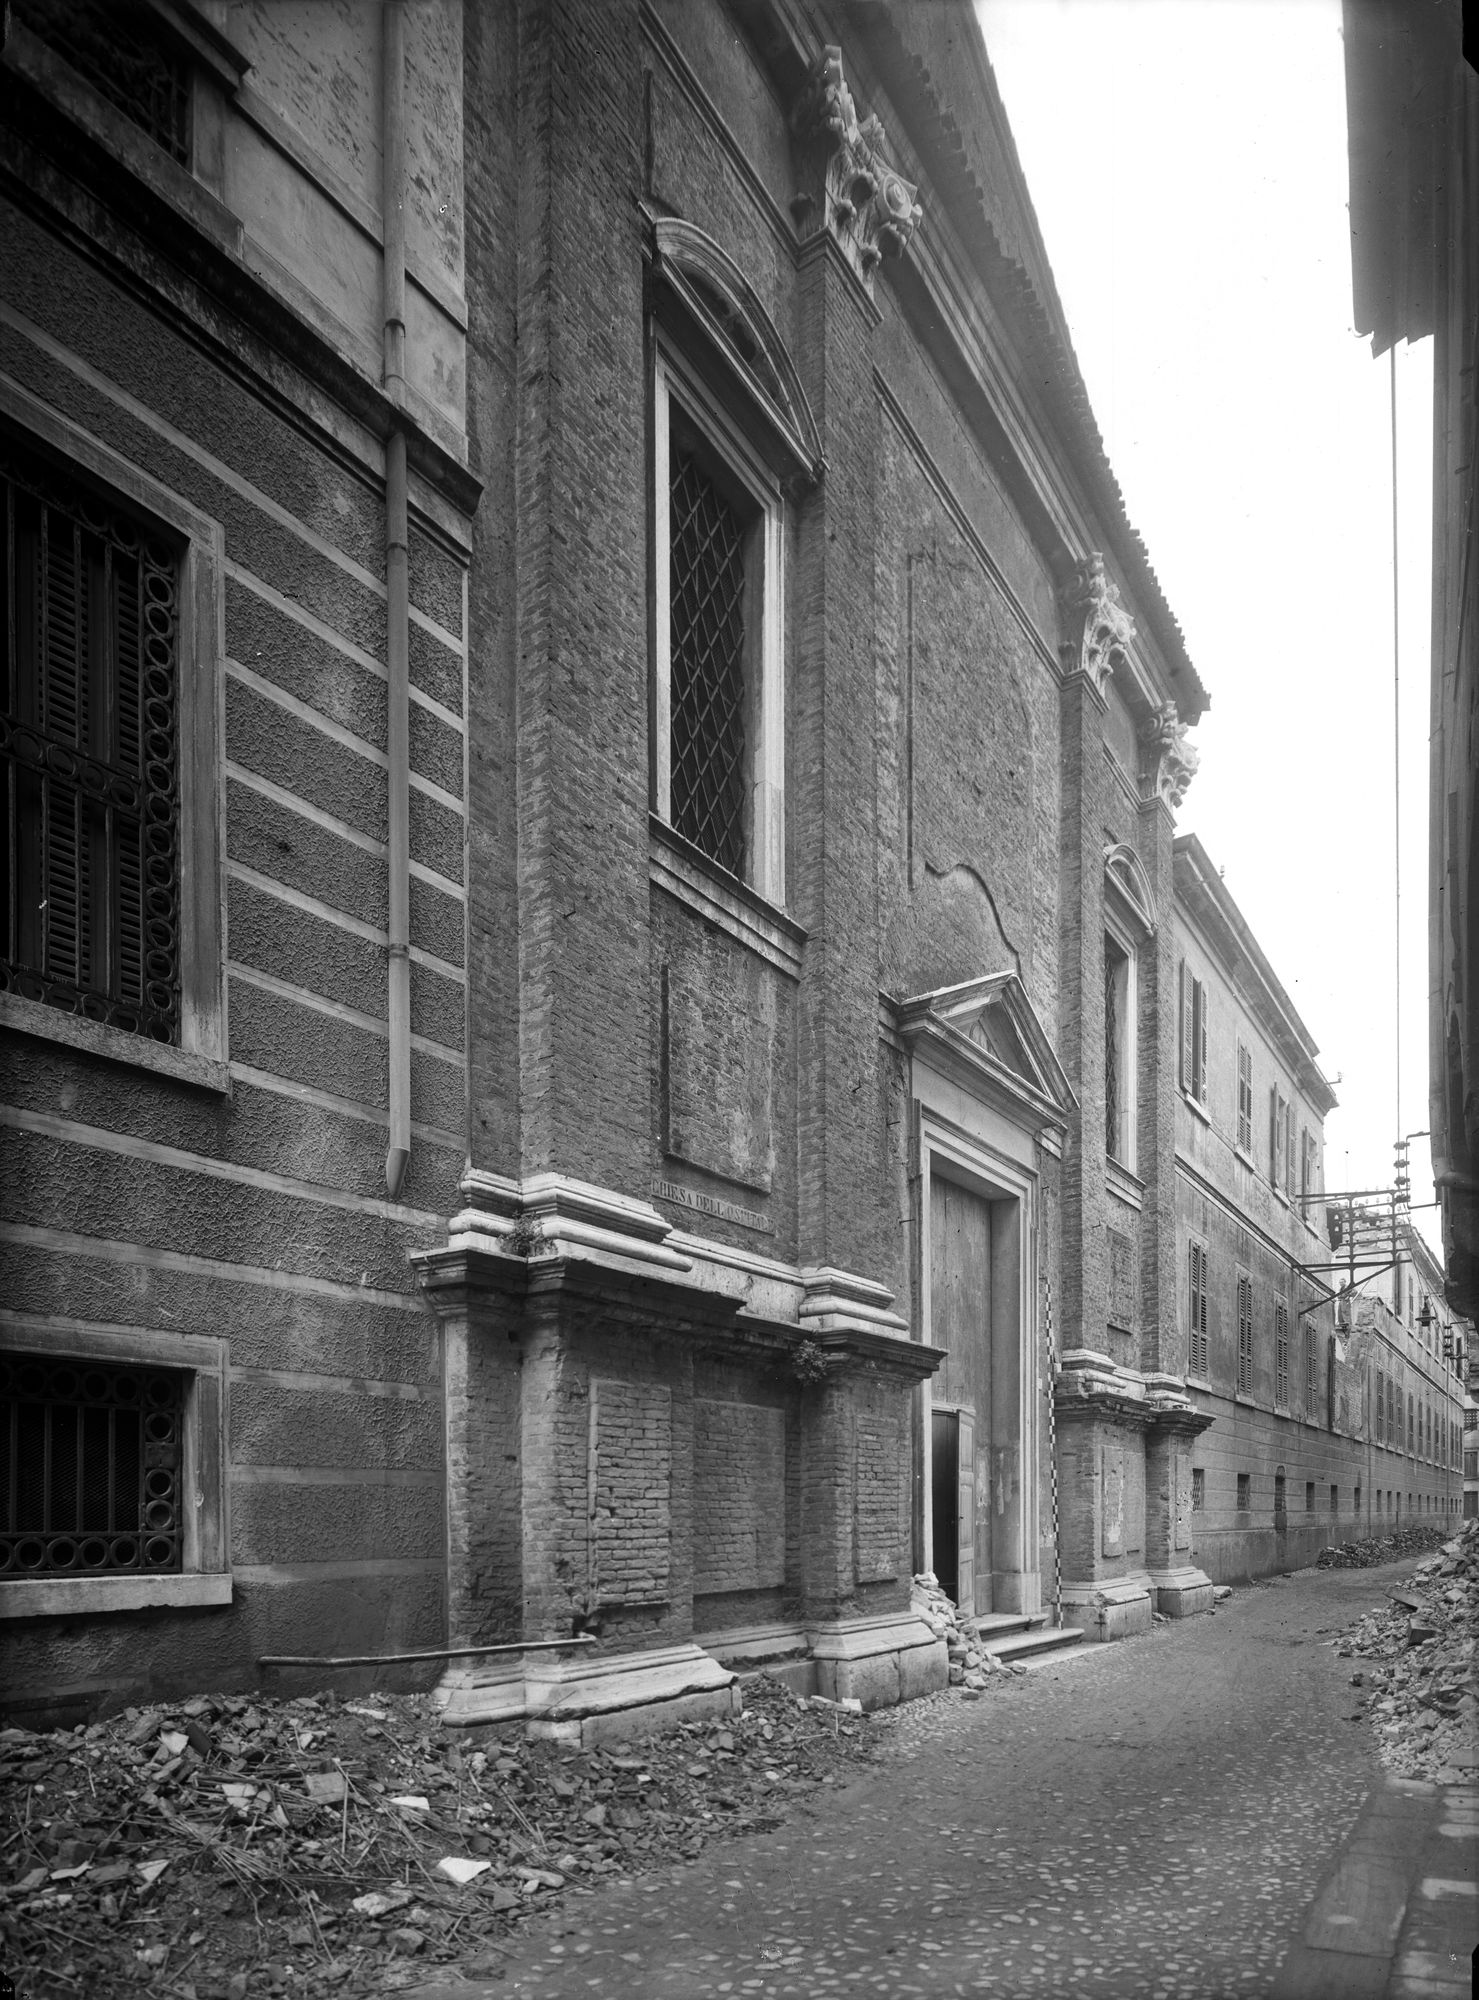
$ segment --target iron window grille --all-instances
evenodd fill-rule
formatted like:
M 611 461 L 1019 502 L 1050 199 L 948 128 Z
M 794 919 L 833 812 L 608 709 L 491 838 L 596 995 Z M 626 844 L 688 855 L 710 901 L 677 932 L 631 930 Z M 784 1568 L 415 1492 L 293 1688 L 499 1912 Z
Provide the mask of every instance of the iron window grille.
M 190 66 L 183 53 L 163 36 L 147 8 L 104 0 L 11 0 L 17 18 L 57 52 L 86 82 L 181 165 L 188 165 L 190 150 Z
M 1253 1290 L 1251 1278 L 1240 1276 L 1237 1281 L 1238 1344 L 1237 1381 L 1238 1391 L 1251 1395 L 1253 1388 Z
M 1236 1476 L 1236 1503 L 1238 1511 L 1248 1511 L 1251 1507 L 1251 1474 L 1239 1472 Z
M 1193 1512 L 1205 1510 L 1205 1468 L 1192 1468 L 1191 1508 Z
M 178 685 L 178 552 L 88 491 L 0 439 L 0 627 L 4 654 L 0 696 L 0 988 L 165 1044 L 180 1040 Z
M 0 1506 L 0 1576 L 8 1579 L 181 1571 L 183 1549 L 180 1496 L 186 1376 L 169 1370 L 21 1355 L 0 1357 Z
M 747 840 L 747 645 L 746 622 L 748 523 L 695 453 L 679 449 L 676 441 L 670 457 L 671 817 L 676 830 L 731 874 L 744 874 Z

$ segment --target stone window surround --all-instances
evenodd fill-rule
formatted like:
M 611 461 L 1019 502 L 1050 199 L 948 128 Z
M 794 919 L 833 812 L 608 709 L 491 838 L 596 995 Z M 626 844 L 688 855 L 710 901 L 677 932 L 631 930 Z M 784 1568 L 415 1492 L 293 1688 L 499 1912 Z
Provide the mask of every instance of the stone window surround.
M 0 994 L 0 1026 L 228 1095 L 221 927 L 225 896 L 222 862 L 220 753 L 224 611 L 224 539 L 223 528 L 46 405 L 11 383 L 0 383 L 0 414 L 24 439 L 82 479 L 99 485 L 122 511 L 148 517 L 181 545 L 177 666 L 180 791 L 180 1044 L 168 1045 L 16 995 Z
M 115 1573 L 85 1577 L 8 1578 L 0 1582 L 0 1621 L 147 1609 L 204 1607 L 231 1603 L 232 1591 L 225 1485 L 227 1341 L 219 1338 L 135 1329 L 56 1328 L 23 1320 L 6 1321 L 7 1345 L 61 1359 L 168 1368 L 186 1372 L 180 1491 L 183 1537 L 182 1572 L 162 1575 Z
M 651 537 L 653 553 L 653 619 L 652 800 L 655 817 L 666 827 L 671 816 L 671 672 L 669 444 L 671 408 L 673 401 L 759 508 L 758 554 L 761 565 L 761 627 L 746 671 L 756 674 L 754 740 L 749 746 L 750 835 L 745 882 L 766 901 L 782 911 L 785 903 L 784 734 L 784 506 L 780 478 L 722 408 L 691 363 L 661 329 L 655 329 L 652 404 L 653 468 Z

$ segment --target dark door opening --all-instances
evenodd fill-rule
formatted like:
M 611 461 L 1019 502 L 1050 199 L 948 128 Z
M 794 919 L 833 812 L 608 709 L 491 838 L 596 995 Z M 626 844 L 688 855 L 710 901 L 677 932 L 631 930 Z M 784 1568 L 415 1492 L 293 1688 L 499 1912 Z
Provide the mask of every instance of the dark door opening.
M 950 1598 L 958 1601 L 958 1546 L 959 1542 L 958 1457 L 959 1432 L 956 1413 L 946 1410 L 933 1410 L 932 1415 L 932 1464 L 931 1487 L 933 1560 L 935 1574 L 941 1587 Z

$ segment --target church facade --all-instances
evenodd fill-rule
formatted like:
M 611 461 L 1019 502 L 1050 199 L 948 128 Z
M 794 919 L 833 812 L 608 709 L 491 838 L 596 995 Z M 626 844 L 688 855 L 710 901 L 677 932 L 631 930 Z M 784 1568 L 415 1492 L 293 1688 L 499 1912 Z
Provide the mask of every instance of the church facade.
M 189 838 L 178 970 L 161 961 L 159 1033 L 15 925 L 1 1025 L 24 1210 L 3 1219 L 8 1347 L 86 1431 L 91 1363 L 168 1400 L 192 1526 L 153 1568 L 130 1567 L 115 1529 L 94 1576 L 57 1563 L 88 1524 L 12 1522 L 31 1567 L 0 1586 L 16 1686 L 83 1711 L 176 1685 L 250 1685 L 275 1655 L 524 1646 L 512 1656 L 435 1659 L 451 1715 L 585 1738 L 732 1705 L 737 1671 L 764 1662 L 872 1706 L 943 1684 L 944 1650 L 910 1608 L 910 1574 L 931 1567 L 972 1615 L 1025 1626 L 1054 1617 L 1106 1640 L 1211 1602 L 1193 1540 L 1192 1452 L 1209 1419 L 1189 1390 L 1176 1203 L 1177 1079 L 1182 1043 L 1173 835 L 1206 697 L 1103 457 L 980 32 L 969 7 L 455 3 L 274 19 L 270 8 L 177 6 L 198 113 L 168 173 L 42 7 L 6 48 L 5 88 L 22 111 L 3 183 L 27 296 L 7 304 L 6 417 L 25 523 L 68 476 L 77 535 L 104 502 L 195 595 L 179 786 L 150 807 Z M 89 346 L 44 304 L 61 271 L 86 292 Z M 78 120 L 91 135 L 69 171 L 56 162 Z

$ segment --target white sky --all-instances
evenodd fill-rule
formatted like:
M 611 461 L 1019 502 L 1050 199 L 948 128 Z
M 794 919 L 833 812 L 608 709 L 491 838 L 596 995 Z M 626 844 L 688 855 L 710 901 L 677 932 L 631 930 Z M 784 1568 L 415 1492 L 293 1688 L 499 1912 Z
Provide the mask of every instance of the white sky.
M 1395 1136 L 1427 1127 L 1426 934 L 1431 342 L 1397 352 L 1402 623 L 1402 1091 L 1398 1128 L 1395 1019 L 1392 598 L 1389 365 L 1353 334 L 1343 62 L 1339 0 L 977 0 L 979 16 L 1108 455 L 1213 704 L 1194 734 L 1202 760 L 1178 820 L 1203 841 L 1313 1036 L 1341 1103 L 1327 1123 L 1327 1187 L 1389 1185 Z M 1412 1144 L 1414 1203 L 1432 1200 L 1427 1141 Z M 1437 1241 L 1432 1210 L 1413 1217 Z

